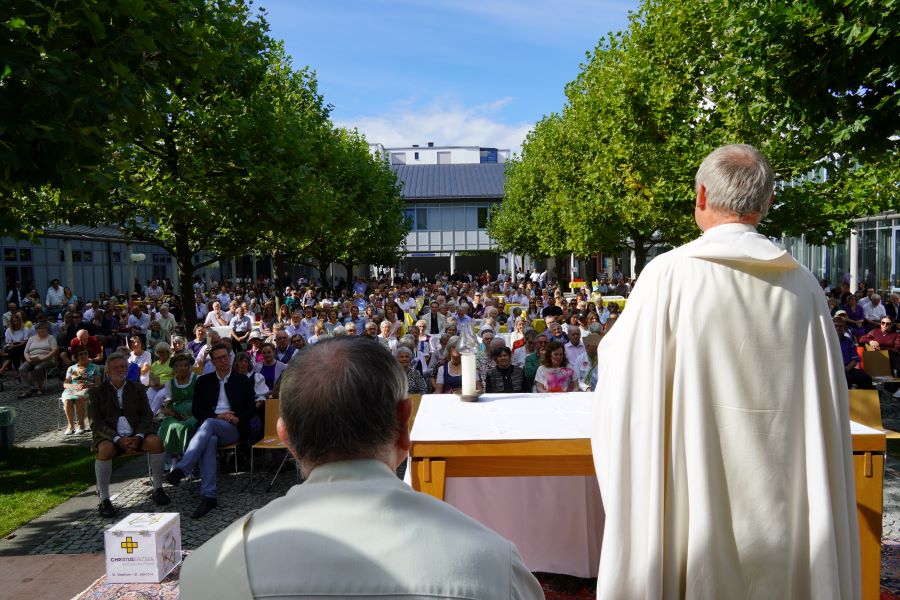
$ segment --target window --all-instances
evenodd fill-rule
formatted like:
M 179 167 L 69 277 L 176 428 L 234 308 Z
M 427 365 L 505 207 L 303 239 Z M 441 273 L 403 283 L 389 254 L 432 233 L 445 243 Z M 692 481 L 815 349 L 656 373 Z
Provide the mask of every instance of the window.
M 414 154 L 414 158 L 415 160 L 419 160 L 419 152 L 415 152 Z
M 480 163 L 498 163 L 498 150 L 495 148 L 484 148 L 480 150 Z
M 92 252 L 90 251 L 82 251 L 81 256 L 82 262 L 92 262 Z
M 477 217 L 478 229 L 486 229 L 489 217 L 489 207 L 477 207 Z
M 391 165 L 406 165 L 406 152 L 397 152 L 395 153 L 391 153 L 390 157 L 390 161 Z
M 409 229 L 415 229 L 415 209 L 404 209 L 404 218 Z
M 15 248 L 4 248 L 3 255 L 4 261 L 9 262 L 16 262 L 17 258 L 17 252 Z
M 32 258 L 31 249 L 19 249 L 19 258 L 20 262 L 31 262 Z
M 416 208 L 416 230 L 425 230 L 428 228 L 427 223 L 427 208 Z
M 121 253 L 119 252 L 112 252 L 112 262 L 115 263 L 120 263 L 121 261 Z
M 451 152 L 437 152 L 437 164 L 451 164 Z

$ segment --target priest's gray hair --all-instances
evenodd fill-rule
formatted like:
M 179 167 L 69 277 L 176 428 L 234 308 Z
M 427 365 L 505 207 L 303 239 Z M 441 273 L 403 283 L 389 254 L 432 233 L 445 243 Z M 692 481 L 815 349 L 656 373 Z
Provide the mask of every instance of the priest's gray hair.
M 766 158 L 755 147 L 744 144 L 733 144 L 717 148 L 704 159 L 695 176 L 695 187 L 704 186 L 706 190 L 707 206 L 723 213 L 744 216 L 758 213 L 762 219 L 768 210 L 774 191 L 774 174 Z
M 396 405 L 407 397 L 407 377 L 391 353 L 378 342 L 362 336 L 338 336 L 308 346 L 290 363 L 282 376 L 280 388 L 281 412 L 290 446 L 295 452 L 303 469 L 307 473 L 316 466 L 328 462 L 358 458 L 376 458 L 392 449 L 401 425 L 397 420 Z

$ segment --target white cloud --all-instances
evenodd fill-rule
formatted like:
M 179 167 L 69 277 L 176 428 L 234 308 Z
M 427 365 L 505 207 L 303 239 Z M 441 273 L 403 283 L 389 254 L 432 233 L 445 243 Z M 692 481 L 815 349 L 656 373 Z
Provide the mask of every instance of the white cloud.
M 503 98 L 485 104 L 466 107 L 457 101 L 445 98 L 438 98 L 422 106 L 411 100 L 399 102 L 386 113 L 378 115 L 362 116 L 336 121 L 336 125 L 349 128 L 356 128 L 372 143 L 380 143 L 388 147 L 405 146 L 433 142 L 437 145 L 471 145 L 508 149 L 519 155 L 526 135 L 533 127 L 533 123 L 508 124 L 501 121 L 499 113 L 513 99 Z

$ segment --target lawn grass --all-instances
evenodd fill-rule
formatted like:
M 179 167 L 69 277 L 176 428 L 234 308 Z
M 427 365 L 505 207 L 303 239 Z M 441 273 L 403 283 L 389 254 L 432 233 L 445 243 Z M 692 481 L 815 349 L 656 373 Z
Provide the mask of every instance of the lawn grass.
M 64 447 L 24 448 L 14 447 L 9 451 L 0 453 L 0 537 L 6 536 L 19 527 L 83 491 L 95 481 L 93 464 L 95 458 L 87 447 Z

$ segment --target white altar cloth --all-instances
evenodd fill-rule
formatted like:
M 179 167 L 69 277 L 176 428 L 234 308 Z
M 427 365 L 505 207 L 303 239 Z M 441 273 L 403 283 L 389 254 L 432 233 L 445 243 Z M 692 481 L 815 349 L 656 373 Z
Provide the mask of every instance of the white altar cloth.
M 445 500 L 513 542 L 530 570 L 566 574 L 582 577 L 595 577 L 597 573 L 604 519 L 597 477 L 467 477 L 447 479 Z M 478 403 L 463 403 L 454 395 L 426 395 L 422 399 L 411 435 L 413 441 L 456 441 L 574 439 L 591 438 L 592 393 L 571 393 L 567 394 L 487 394 Z M 409 468 L 405 480 L 411 482 Z

